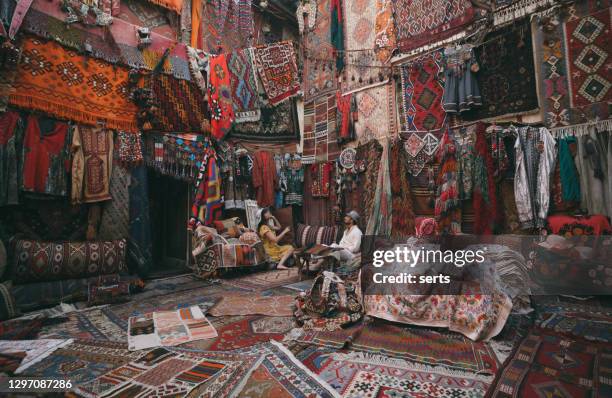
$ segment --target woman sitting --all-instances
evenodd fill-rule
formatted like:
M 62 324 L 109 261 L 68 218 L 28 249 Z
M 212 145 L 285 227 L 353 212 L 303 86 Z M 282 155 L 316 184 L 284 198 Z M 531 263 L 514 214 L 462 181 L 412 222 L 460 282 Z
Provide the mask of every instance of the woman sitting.
M 278 262 L 277 269 L 288 269 L 287 264 L 288 260 L 291 259 L 294 252 L 294 249 L 292 245 L 279 245 L 278 242 L 290 231 L 289 227 L 284 228 L 280 234 L 275 233 L 281 229 L 280 224 L 267 208 L 259 209 L 257 216 L 259 221 L 257 229 L 257 233 L 262 241 L 266 253 L 270 258 L 272 260 Z

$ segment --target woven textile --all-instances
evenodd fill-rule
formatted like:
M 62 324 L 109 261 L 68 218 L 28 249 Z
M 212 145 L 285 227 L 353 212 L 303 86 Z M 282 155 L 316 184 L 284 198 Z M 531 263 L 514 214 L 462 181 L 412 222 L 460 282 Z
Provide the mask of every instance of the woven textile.
M 397 40 L 394 20 L 393 15 L 393 1 L 389 0 L 376 0 L 376 5 L 377 11 L 375 29 L 375 38 L 374 47 L 379 61 L 385 63 L 391 58 L 393 50 L 396 48 Z
M 234 118 L 231 89 L 230 75 L 228 70 L 227 59 L 227 55 L 223 54 L 209 58 L 210 65 L 209 88 L 209 104 L 211 112 L 211 128 L 212 134 L 215 138 L 220 139 L 224 137 L 230 129 Z
M 191 212 L 191 218 L 196 221 L 205 225 L 212 225 L 213 221 L 220 218 L 222 212 L 223 202 L 223 198 L 221 192 L 221 182 L 220 171 L 215 154 L 207 154 L 202 162 L 197 180 L 195 186 L 196 190 Z
M 336 94 L 326 96 L 322 96 L 315 100 L 304 103 L 304 129 L 302 163 L 309 164 L 336 160 L 339 156 L 340 152 L 337 136 L 337 117 Z
M 435 52 L 401 68 L 402 104 L 400 115 L 401 129 L 405 139 L 405 146 L 409 159 L 409 173 L 417 177 L 423 169 L 433 158 L 438 149 L 443 133 L 443 129 L 447 115 L 442 106 L 444 89 L 444 84 L 441 80 L 442 52 Z
M 207 101 L 203 92 L 193 83 L 184 80 L 180 80 L 168 75 L 158 74 L 149 78 L 146 84 L 148 85 L 152 93 L 154 102 L 157 106 L 152 109 L 154 121 L 154 130 L 164 132 L 204 132 L 208 130 L 209 116 Z
M 176 13 L 180 13 L 182 8 L 183 0 L 146 0 L 163 7 L 169 9 L 176 12 Z
M 139 316 L 131 317 L 128 322 L 128 345 L 130 350 L 140 350 L 160 346 L 174 346 L 196 340 L 213 338 L 217 336 L 217 332 L 204 315 L 201 309 L 197 306 L 193 306 L 175 311 L 158 311 L 144 314 Z
M 402 51 L 406 52 L 424 45 L 446 39 L 464 28 L 464 26 L 472 21 L 474 14 L 474 10 L 469 0 L 434 0 L 430 1 L 416 0 L 399 0 L 393 2 L 395 23 L 397 32 L 398 47 Z
M 129 191 L 129 211 L 130 215 L 129 220 L 129 233 L 127 257 L 130 268 L 135 270 L 140 274 L 146 274 L 152 263 L 152 248 L 151 225 L 149 207 L 149 198 L 147 168 L 143 165 L 134 168 L 131 172 Z
M 96 127 L 78 126 L 73 133 L 71 150 L 72 156 L 72 183 L 71 196 L 73 204 L 101 202 L 111 199 L 109 188 L 112 170 L 113 148 L 113 131 Z
M 483 46 L 476 47 L 475 51 L 480 67 L 477 78 L 482 98 L 483 106 L 473 111 L 465 112 L 462 117 L 468 120 L 477 120 L 506 115 L 520 114 L 538 109 L 538 103 L 534 67 L 532 41 L 529 21 L 524 21 L 493 32 L 485 37 Z
M 337 84 L 335 66 L 335 62 L 331 62 L 335 59 L 334 49 L 331 43 L 331 0 L 322 0 L 317 2 L 317 12 L 315 25 L 314 29 L 305 36 L 304 42 L 305 54 L 303 76 L 303 90 L 305 99 L 310 99 L 322 94 L 335 91 Z
M 329 245 L 337 241 L 338 237 L 338 228 L 334 226 L 330 227 L 321 227 L 298 224 L 296 231 L 296 244 L 300 247 L 308 247 L 321 244 Z
M 255 72 L 253 65 L 253 58 L 252 49 L 239 49 L 227 54 L 227 62 L 230 79 L 235 118 L 236 123 L 252 121 L 258 121 L 261 115 L 259 108 L 259 96 Z
M 581 316 L 574 314 L 567 315 L 563 313 L 553 313 L 551 314 L 544 314 L 544 319 L 540 326 L 541 328 L 550 330 L 558 333 L 567 334 L 593 341 L 612 343 L 612 331 L 611 327 L 612 317 L 606 317 L 590 316 L 588 313 Z
M 609 396 L 612 392 L 610 363 L 612 355 L 612 347 L 608 344 L 599 344 L 579 339 L 566 338 L 557 334 L 551 334 L 537 328 L 526 337 L 494 384 L 489 394 L 490 397 L 521 397 L 532 398 L 545 396 L 600 397 Z
M 289 42 L 282 42 L 263 46 L 254 47 L 254 58 L 258 73 L 263 87 L 267 95 L 270 104 L 275 105 L 288 99 L 297 94 L 300 89 L 296 60 L 293 43 Z
M 263 272 L 255 273 L 239 278 L 228 280 L 225 282 L 230 286 L 234 286 L 243 289 L 254 291 L 260 291 L 293 283 L 299 281 L 299 274 L 297 268 L 292 268 L 288 270 Z
M 133 167 L 142 163 L 143 162 L 142 141 L 141 134 L 135 134 L 119 131 L 116 138 L 116 148 L 119 164 L 127 168 Z
M 10 95 L 9 102 L 14 105 L 30 109 L 39 110 L 55 116 L 87 124 L 94 124 L 102 119 L 108 128 L 129 131 L 136 131 L 136 107 L 130 100 L 130 94 L 128 88 L 128 71 L 100 60 L 90 60 L 65 49 L 58 44 L 28 37 L 24 41 L 22 49 L 23 53 L 22 60 L 18 68 L 18 76 L 14 84 L 15 91 Z
M 355 130 L 357 139 L 359 143 L 365 143 L 373 139 L 381 140 L 387 137 L 391 137 L 396 132 L 394 116 L 394 106 L 395 104 L 392 84 L 379 87 L 372 88 L 359 92 L 355 94 L 357 106 L 358 119 L 355 123 Z
M 230 296 L 224 296 L 221 301 L 214 306 L 209 312 L 210 315 L 215 316 L 242 315 L 256 315 L 279 316 L 289 316 L 293 315 L 292 307 L 294 303 L 294 296 L 283 296 L 261 297 L 250 295 L 234 295 Z
M 73 242 L 63 243 L 43 242 L 27 240 L 18 240 L 15 246 L 14 275 L 13 282 L 20 283 L 46 281 L 81 278 L 85 277 L 111 274 L 126 271 L 125 255 L 126 245 L 126 240 L 90 242 Z
M 19 145 L 23 140 L 24 128 L 24 122 L 16 111 L 9 111 L 0 115 L 0 206 L 13 205 L 19 204 L 20 177 L 19 172 L 22 161 Z
M 262 106 L 260 110 L 260 119 L 256 122 L 236 123 L 233 127 L 230 136 L 237 139 L 247 141 L 272 144 L 296 141 L 299 137 L 299 129 L 296 124 L 297 120 L 296 107 L 294 101 L 290 100 L 282 103 L 277 106 Z
M 212 53 L 228 53 L 234 49 L 250 47 L 253 43 L 254 25 L 254 17 L 251 7 L 251 3 L 247 0 L 233 0 L 229 1 L 221 0 L 215 0 L 213 1 L 202 1 L 204 9 L 202 19 L 203 23 L 202 32 L 202 39 L 198 38 L 199 43 L 197 47 Z
M 19 367 L 15 372 L 17 374 L 21 373 L 35 363 L 48 356 L 56 350 L 70 343 L 70 340 L 48 339 L 40 339 L 38 340 L 26 340 L 0 341 L 0 353 L 6 353 L 25 352 L 26 354 Z
M 102 240 L 113 240 L 127 238 L 129 235 L 129 191 L 130 175 L 128 171 L 115 162 L 110 179 L 110 187 L 109 189 L 112 200 L 106 202 L 103 207 L 100 225 L 98 232 L 98 238 Z
M 388 70 L 375 67 L 382 65 L 377 53 L 373 50 L 362 51 L 375 48 L 376 31 L 375 30 L 377 9 L 375 5 L 376 0 L 343 0 L 344 16 L 344 26 L 346 30 L 344 47 L 347 52 L 342 54 L 345 58 L 344 78 L 341 84 L 342 92 L 352 92 L 366 87 L 383 84 L 388 81 Z M 350 51 L 352 50 L 363 50 L 361 51 Z

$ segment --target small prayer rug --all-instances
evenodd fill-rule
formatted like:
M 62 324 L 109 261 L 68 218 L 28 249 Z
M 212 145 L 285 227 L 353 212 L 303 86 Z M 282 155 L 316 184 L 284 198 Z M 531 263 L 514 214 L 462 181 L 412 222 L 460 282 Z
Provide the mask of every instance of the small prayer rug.
M 295 297 L 290 295 L 282 296 L 261 297 L 256 295 L 248 294 L 250 295 L 238 295 L 224 296 L 219 303 L 209 310 L 209 314 L 213 316 L 255 315 L 278 316 L 289 316 L 293 315 L 293 309 Z
M 488 397 L 511 397 L 515 398 L 522 397 L 530 398 L 550 396 L 577 397 L 605 397 L 612 396 L 612 346 L 608 344 L 596 343 L 580 339 L 574 339 L 547 332 L 541 329 L 535 329 L 524 340 L 511 358 L 509 363 L 498 376 Z
M 196 340 L 213 338 L 217 336 L 217 332 L 207 319 L 201 309 L 197 306 L 193 306 L 175 311 L 158 311 L 135 317 L 130 317 L 128 324 L 128 342 L 130 350 L 138 350 L 160 346 L 173 346 Z
M 21 62 L 18 68 L 18 75 L 13 85 L 14 91 L 10 94 L 9 103 L 26 109 L 38 110 L 62 119 L 67 119 L 90 125 L 103 121 L 107 128 L 133 132 L 137 131 L 136 115 L 137 109 L 130 99 L 127 69 L 100 60 L 90 59 L 68 50 L 54 42 L 26 36 L 23 42 Z
M 300 84 L 299 80 L 295 54 L 292 42 L 280 42 L 254 48 L 254 64 L 256 67 L 262 84 L 271 105 L 276 105 L 296 95 L 300 89 Z
M 227 62 L 230 78 L 231 90 L 234 108 L 235 122 L 237 123 L 258 121 L 261 117 L 259 95 L 254 67 L 252 49 L 239 49 L 227 54 Z

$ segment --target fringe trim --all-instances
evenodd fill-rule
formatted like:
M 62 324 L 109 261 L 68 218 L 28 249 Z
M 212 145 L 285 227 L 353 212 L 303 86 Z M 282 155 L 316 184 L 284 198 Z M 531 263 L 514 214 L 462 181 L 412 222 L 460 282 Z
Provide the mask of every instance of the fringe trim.
M 387 79 L 386 79 L 381 82 L 378 82 L 363 86 L 358 87 L 347 91 L 342 91 L 342 96 L 356 93 L 369 89 L 385 85 L 391 80 Z
M 448 376 L 463 377 L 474 379 L 488 383 L 493 381 L 494 376 L 473 372 L 459 370 L 442 365 L 434 366 L 405 360 L 398 358 L 393 358 L 378 354 L 373 354 L 362 352 L 352 352 L 350 353 L 339 353 L 333 354 L 333 359 L 340 361 L 346 360 L 356 362 L 367 364 L 394 367 L 410 370 L 415 370 L 430 373 L 435 373 Z
M 257 122 L 261 119 L 261 110 L 256 110 L 250 111 L 236 112 L 235 115 L 235 123 Z
M 147 0 L 152 3 L 153 3 L 170 10 L 174 11 L 179 14 L 181 13 L 181 8 L 183 7 L 176 7 L 176 4 L 172 4 L 172 2 L 171 1 L 161 0 Z
M 541 8 L 556 5 L 559 0 L 521 0 L 519 2 L 495 11 L 494 10 L 493 21 L 494 26 L 499 26 L 513 21 L 534 13 Z
M 562 138 L 571 136 L 575 136 L 580 137 L 591 133 L 592 132 L 599 133 L 601 132 L 612 131 L 612 119 L 608 119 L 606 120 L 596 121 L 587 123 L 570 126 L 552 128 L 548 129 L 555 138 Z
M 20 366 L 15 372 L 15 374 L 19 374 L 28 368 L 37 363 L 38 363 L 52 354 L 53 352 L 70 344 L 75 340 L 71 339 L 68 339 L 54 346 L 49 348 L 46 352 L 30 361 L 27 361 L 24 365 L 23 361 Z M 50 339 L 53 340 L 55 339 Z
M 330 395 L 335 398 L 341 398 L 341 395 L 331 386 L 325 381 L 309 369 L 300 361 L 285 347 L 280 343 L 271 339 L 270 343 L 275 346 L 284 354 L 290 359 L 292 363 L 303 371 L 309 376 L 317 381 L 324 388 L 325 388 Z
M 39 110 L 61 118 L 66 119 L 80 123 L 91 125 L 95 125 L 101 121 L 105 123 L 105 127 L 109 129 L 120 130 L 133 133 L 138 132 L 138 127 L 136 121 L 136 113 L 134 113 L 134 120 L 130 122 L 107 118 L 97 116 L 93 114 L 72 109 L 63 105 L 21 94 L 11 94 L 8 101 L 13 105 L 24 108 L 29 109 Z

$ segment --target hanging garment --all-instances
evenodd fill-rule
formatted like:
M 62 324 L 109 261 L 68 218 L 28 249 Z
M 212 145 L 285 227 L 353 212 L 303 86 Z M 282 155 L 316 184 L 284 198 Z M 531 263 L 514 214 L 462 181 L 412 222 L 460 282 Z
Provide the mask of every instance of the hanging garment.
M 459 163 L 459 196 L 461 200 L 468 200 L 472 199 L 474 179 L 474 164 L 476 156 L 476 151 L 475 147 L 476 139 L 476 125 L 472 125 L 460 130 L 456 137 L 458 157 L 457 160 Z
M 578 152 L 576 158 L 576 163 L 580 177 L 581 197 L 581 207 L 587 209 L 590 214 L 604 214 L 608 216 L 612 216 L 612 133 L 608 132 L 592 132 L 584 136 L 578 137 Z
M 332 162 L 325 162 L 317 164 L 311 166 L 312 182 L 311 189 L 313 197 L 329 197 L 330 192 L 331 180 Z
M 436 182 L 437 187 L 437 195 L 435 203 L 435 218 L 438 225 L 438 232 L 441 234 L 457 234 L 461 232 L 461 203 L 459 199 L 458 162 L 457 164 L 456 153 L 457 146 L 451 133 L 447 130 L 442 138 L 438 154 L 441 163 Z
M 562 197 L 563 201 L 572 202 L 579 202 L 581 197 L 580 184 L 580 180 L 576 168 L 575 162 L 570 149 L 570 145 L 577 143 L 576 137 L 567 137 L 559 140 L 559 152 L 560 174 L 562 193 Z
M 457 113 L 467 111 L 475 107 L 482 105 L 482 100 L 476 78 L 473 71 L 478 66 L 471 45 L 447 47 L 444 51 L 445 67 L 444 71 L 445 77 L 445 81 L 443 103 L 444 110 L 448 113 Z
M 222 172 L 224 200 L 225 209 L 245 209 L 245 202 L 248 198 L 248 183 L 242 175 L 243 171 L 240 166 L 240 159 L 245 156 L 238 157 L 238 153 L 232 150 L 225 154 L 227 157 L 222 164 Z M 248 164 L 246 171 L 248 174 Z
M 402 239 L 415 233 L 415 217 L 413 209 L 411 191 L 408 170 L 409 164 L 403 141 L 397 139 L 391 147 L 390 164 L 390 175 L 392 198 L 392 211 L 393 215 L 391 236 Z
M 272 153 L 265 151 L 259 151 L 254 154 L 253 162 L 252 177 L 253 188 L 255 189 L 256 198 L 257 202 L 260 207 L 270 207 L 274 205 L 275 201 L 275 191 L 279 181 Z
M 304 200 L 303 196 L 304 188 L 304 170 L 302 166 L 298 169 L 290 168 L 286 171 L 287 181 L 287 191 L 285 197 L 285 205 L 293 205 L 302 206 Z
M 275 196 L 275 203 L 274 208 L 278 209 L 282 208 L 284 204 L 284 196 L 286 192 L 287 188 L 287 178 L 285 172 L 285 168 L 284 156 L 280 154 L 275 154 L 274 157 L 275 166 L 279 181 Z
M 356 135 L 355 130 L 355 124 L 358 120 L 358 114 L 357 109 L 356 96 L 352 94 L 342 95 L 339 90 L 336 94 L 337 110 L 338 142 L 343 144 L 354 140 Z
M 517 210 L 522 229 L 539 228 L 544 227 L 549 208 L 550 196 L 550 177 L 553 170 L 556 155 L 555 148 L 555 142 L 548 129 L 544 128 L 521 127 L 516 129 L 517 137 L 515 144 L 516 162 L 514 187 Z
M 372 210 L 370 217 L 367 221 L 366 231 L 366 235 L 379 235 L 388 237 L 391 233 L 393 223 L 392 210 L 392 198 L 390 174 L 390 143 L 388 138 L 383 143 L 383 149 L 377 177 Z
M 343 21 L 341 0 L 331 0 L 331 42 L 336 51 L 336 68 L 339 73 L 344 69 L 344 36 Z
M 18 151 L 22 144 L 23 136 L 23 123 L 17 112 L 10 111 L 0 115 L 0 206 L 13 205 L 19 204 L 20 169 L 21 165 L 21 155 Z
M 213 224 L 213 221 L 218 219 L 222 216 L 223 199 L 221 193 L 221 186 L 222 184 L 220 172 L 217 161 L 216 154 L 211 149 L 204 157 L 196 183 L 196 190 L 191 212 L 190 227 L 194 229 L 199 225 L 204 225 L 209 226 Z
M 493 160 L 490 149 L 485 136 L 485 129 L 483 124 L 478 124 L 476 133 L 475 154 L 473 174 L 473 196 L 474 218 L 474 234 L 481 235 L 489 235 L 495 233 L 501 225 L 501 214 L 498 210 L 497 193 L 494 178 L 494 171 Z
M 75 129 L 72 141 L 72 151 L 73 155 L 72 168 L 72 204 L 100 202 L 112 199 L 109 188 L 112 169 L 113 147 L 113 134 L 111 130 L 97 127 L 79 126 Z
M 69 146 L 72 130 L 68 124 L 51 119 L 30 115 L 28 118 L 23 147 L 23 173 L 22 190 L 32 192 L 60 196 L 66 196 L 68 179 L 67 168 L 67 162 L 69 158 Z

